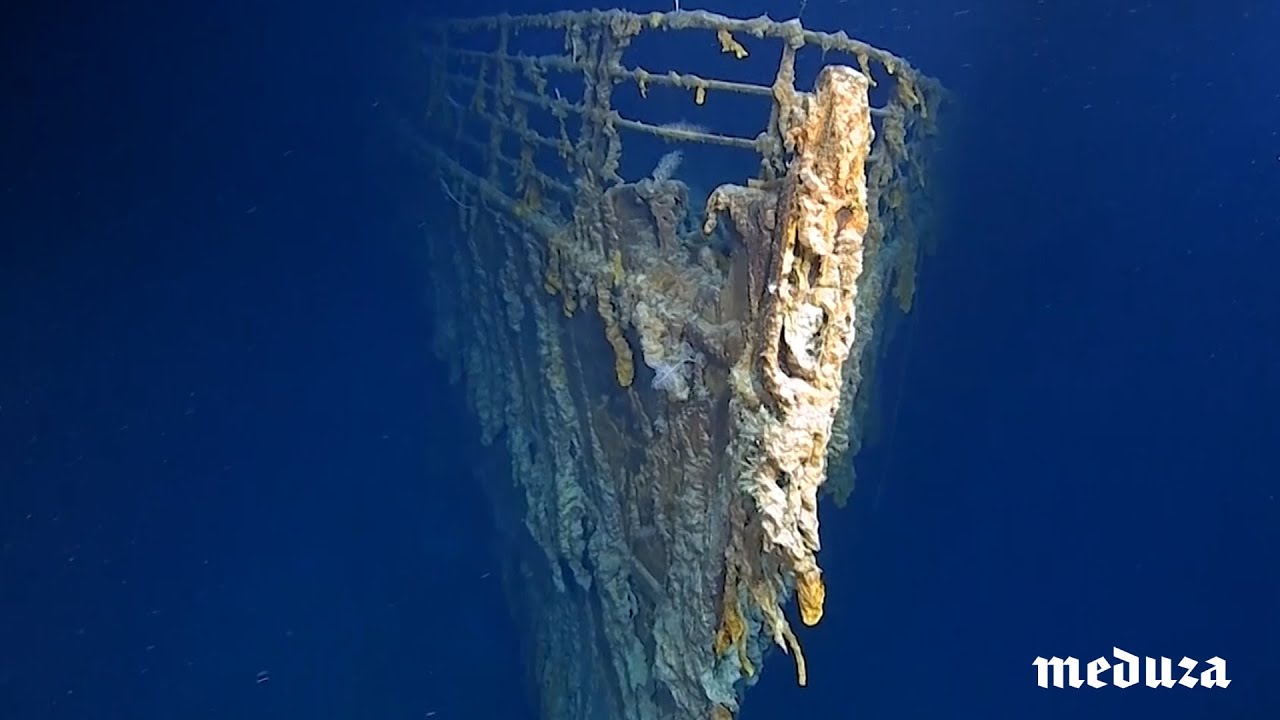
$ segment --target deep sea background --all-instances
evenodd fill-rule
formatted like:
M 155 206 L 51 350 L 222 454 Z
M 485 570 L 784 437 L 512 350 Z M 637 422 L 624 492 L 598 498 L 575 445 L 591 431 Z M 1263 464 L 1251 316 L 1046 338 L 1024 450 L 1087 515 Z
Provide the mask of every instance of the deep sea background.
M 388 102 L 413 78 L 410 21 L 441 10 L 398 2 L 53 3 L 4 9 L 0 162 L 0 719 L 530 718 L 514 631 L 496 582 L 490 514 L 469 470 L 481 453 L 473 426 L 431 349 L 415 178 L 388 139 Z M 810 0 L 802 18 L 816 29 L 840 29 L 909 58 L 956 93 L 938 187 L 945 220 L 939 252 L 924 266 L 914 319 L 891 352 L 887 385 L 896 420 L 867 460 L 852 507 L 822 514 L 829 603 L 823 625 L 802 632 L 811 686 L 796 689 L 788 658 L 773 656 L 742 718 L 1267 718 L 1280 716 L 1280 623 L 1280 415 L 1280 89 L 1279 4 L 1242 1 Z M 1233 683 L 1228 689 L 1039 690 L 1033 684 L 1036 655 L 1108 656 L 1113 645 L 1141 655 L 1226 657 Z M 739 15 L 794 16 L 798 1 L 684 4 Z M 476 0 L 450 14 L 539 11 L 569 6 Z

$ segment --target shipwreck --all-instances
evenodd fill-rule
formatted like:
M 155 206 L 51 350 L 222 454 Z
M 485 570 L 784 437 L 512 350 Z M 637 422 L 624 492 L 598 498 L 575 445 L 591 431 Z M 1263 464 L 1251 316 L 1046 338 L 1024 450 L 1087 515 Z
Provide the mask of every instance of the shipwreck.
M 546 720 L 731 718 L 738 712 L 772 647 L 783 650 L 803 686 L 806 664 L 795 627 L 820 623 L 827 597 L 819 560 L 819 500 L 847 496 L 854 484 L 854 461 L 874 411 L 877 368 L 892 319 L 910 310 L 929 217 L 926 184 L 943 88 L 903 59 L 855 39 L 766 18 L 736 19 L 705 12 L 592 11 L 450 20 L 429 24 L 422 38 L 422 106 L 402 126 L 404 142 L 423 168 L 432 223 L 426 229 L 439 349 L 465 392 L 490 455 L 475 471 L 493 503 L 505 550 L 504 586 L 523 633 L 530 690 Z M 662 67 L 703 60 L 706 68 Z

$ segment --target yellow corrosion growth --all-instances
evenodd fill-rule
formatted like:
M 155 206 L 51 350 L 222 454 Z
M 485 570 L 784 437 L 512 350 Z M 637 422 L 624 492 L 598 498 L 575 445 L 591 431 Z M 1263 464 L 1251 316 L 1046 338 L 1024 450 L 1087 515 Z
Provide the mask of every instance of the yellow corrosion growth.
M 561 276 L 562 260 L 556 242 L 551 242 L 548 251 L 548 257 L 547 266 L 543 276 L 543 288 L 550 295 L 561 294 L 563 303 L 562 310 L 565 317 L 571 317 L 577 309 L 577 301 Z
M 706 88 L 703 86 L 698 86 L 695 90 L 695 103 L 698 105 L 704 105 L 706 98 Z
M 615 352 L 615 370 L 618 383 L 622 387 L 630 387 L 634 379 L 634 361 L 632 351 L 622 331 L 613 303 L 609 287 L 603 284 L 597 284 L 597 310 L 604 324 L 606 337 Z
M 717 38 L 723 53 L 733 53 L 737 59 L 742 59 L 748 56 L 748 52 L 743 45 L 736 40 L 728 30 L 722 28 L 717 31 Z
M 746 626 L 740 608 L 735 587 L 725 593 L 722 608 L 722 619 L 714 643 L 714 649 L 717 656 L 722 656 L 731 647 L 736 647 L 740 664 L 744 675 L 748 677 L 754 675 L 755 669 L 748 656 L 745 642 Z
M 614 286 L 618 286 L 622 283 L 624 275 L 624 271 L 622 255 L 619 249 L 614 248 L 611 253 L 610 269 L 612 282 Z
M 783 625 L 782 630 L 787 647 L 793 655 L 796 664 L 797 678 L 797 682 L 799 686 L 803 687 L 807 685 L 807 664 L 801 647 L 793 632 L 789 626 Z
M 811 627 L 819 623 L 823 615 L 825 599 L 825 586 L 819 573 L 802 575 L 797 578 L 797 601 L 804 624 Z

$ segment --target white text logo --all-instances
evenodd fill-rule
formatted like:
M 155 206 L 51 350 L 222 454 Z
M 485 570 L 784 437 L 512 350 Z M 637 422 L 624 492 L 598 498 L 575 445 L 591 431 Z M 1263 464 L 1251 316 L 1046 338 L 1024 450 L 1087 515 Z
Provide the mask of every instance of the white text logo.
M 1190 688 L 1199 686 L 1211 688 L 1216 687 L 1226 688 L 1231 682 L 1227 675 L 1226 660 L 1216 656 L 1202 662 L 1184 656 L 1176 665 L 1179 670 L 1175 670 L 1173 661 L 1166 657 L 1139 657 L 1118 648 L 1113 648 L 1114 662 L 1103 657 L 1087 662 L 1082 676 L 1080 661 L 1076 657 L 1058 658 L 1037 657 L 1033 663 L 1037 672 L 1037 686 L 1044 688 L 1083 687 L 1099 688 L 1110 684 L 1124 689 L 1142 682 L 1149 688 L 1171 688 L 1177 685 Z M 1110 670 L 1110 683 L 1106 677 Z

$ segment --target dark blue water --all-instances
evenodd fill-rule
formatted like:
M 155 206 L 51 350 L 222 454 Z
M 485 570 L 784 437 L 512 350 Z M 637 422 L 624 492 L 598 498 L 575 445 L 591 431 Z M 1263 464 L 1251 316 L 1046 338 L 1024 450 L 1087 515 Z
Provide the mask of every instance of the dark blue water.
M 492 519 L 471 470 L 483 454 L 457 393 L 431 355 L 428 295 L 412 200 L 416 179 L 386 142 L 384 99 L 401 95 L 412 71 L 402 51 L 411 5 L 219 2 L 152 8 L 64 3 L 6 11 L 0 161 L 0 718 L 516 718 L 534 716 L 522 692 L 520 649 L 494 576 Z M 803 632 L 811 687 L 796 689 L 787 658 L 773 656 L 742 717 L 990 718 L 1274 718 L 1280 595 L 1280 289 L 1280 98 L 1274 80 L 1280 9 L 1265 3 L 812 0 L 803 11 L 807 25 L 843 29 L 908 57 L 957 93 L 936 188 L 945 201 L 939 251 L 924 264 L 916 313 L 891 350 L 886 392 L 893 420 L 867 460 L 852 507 L 822 514 L 830 604 L 822 626 Z M 1110 656 L 1113 646 L 1141 655 L 1226 657 L 1233 685 L 1224 689 L 1038 690 L 1031 662 L 1038 655 Z M 705 3 L 710 10 L 791 17 L 800 3 Z M 475 2 L 466 13 L 563 8 Z

